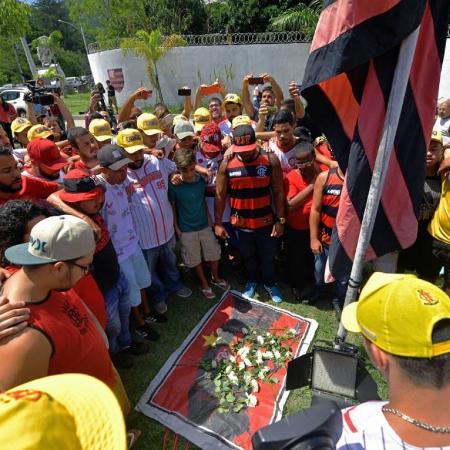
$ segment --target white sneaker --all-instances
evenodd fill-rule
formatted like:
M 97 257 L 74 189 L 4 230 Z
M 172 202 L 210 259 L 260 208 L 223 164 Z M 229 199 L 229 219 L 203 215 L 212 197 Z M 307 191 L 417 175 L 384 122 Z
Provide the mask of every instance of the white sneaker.
M 175 295 L 182 298 L 187 298 L 191 296 L 192 294 L 192 290 L 185 286 L 182 286 L 176 293 L 175 291 Z M 158 312 L 160 312 L 159 310 Z

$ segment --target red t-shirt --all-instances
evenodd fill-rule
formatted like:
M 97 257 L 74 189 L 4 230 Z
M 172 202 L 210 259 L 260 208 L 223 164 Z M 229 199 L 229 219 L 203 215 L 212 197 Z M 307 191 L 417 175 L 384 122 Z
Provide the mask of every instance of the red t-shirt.
M 9 198 L 0 198 L 0 205 L 4 204 L 9 200 L 15 200 L 19 199 L 24 200 L 45 199 L 50 195 L 58 190 L 59 188 L 57 183 L 29 177 L 22 175 L 22 189 L 16 193 L 12 193 Z
M 8 104 L 8 107 L 6 111 L 4 109 L 2 105 L 0 105 L 0 122 L 3 123 L 10 123 L 17 117 L 17 113 L 16 110 L 12 104 Z
M 86 173 L 90 173 L 92 169 L 87 166 L 83 161 L 79 160 L 78 160 L 74 163 L 74 167 L 77 169 L 78 169 L 88 172 Z
M 49 296 L 40 303 L 27 303 L 30 313 L 29 326 L 42 332 L 51 344 L 53 349 L 49 364 L 48 375 L 52 375 L 64 373 L 80 373 L 94 376 L 107 384 L 110 388 L 114 387 L 115 379 L 113 368 L 104 337 L 80 299 L 74 291 L 70 290 L 66 292 L 51 291 Z
M 306 200 L 299 208 L 294 211 L 290 211 L 287 216 L 287 224 L 292 228 L 298 230 L 305 230 L 309 229 L 309 217 L 312 205 L 313 191 Z M 293 170 L 287 174 L 284 179 L 285 186 L 285 190 L 288 199 L 291 199 L 306 188 L 310 184 L 303 179 L 298 170 Z

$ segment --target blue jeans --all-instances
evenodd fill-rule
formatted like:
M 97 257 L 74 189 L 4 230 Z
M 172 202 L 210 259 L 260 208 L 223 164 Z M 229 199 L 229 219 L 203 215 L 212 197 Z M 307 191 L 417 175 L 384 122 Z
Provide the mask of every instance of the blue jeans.
M 131 309 L 129 284 L 121 270 L 117 283 L 104 295 L 107 320 L 106 329 L 106 334 L 108 338 L 110 352 L 114 354 L 131 345 L 132 341 L 129 328 L 129 318 Z
M 342 280 L 336 280 L 332 283 L 325 283 L 324 280 L 325 267 L 328 258 L 329 250 L 328 246 L 322 245 L 323 250 L 321 254 L 314 256 L 314 264 L 315 288 L 314 290 L 316 295 L 323 295 L 328 288 L 328 285 L 332 290 L 332 304 L 338 304 L 342 307 L 344 303 L 348 283 L 348 279 Z
M 238 247 L 246 274 L 247 281 L 257 283 L 260 279 L 267 286 L 273 286 L 275 283 L 275 276 L 274 257 L 278 243 L 278 239 L 270 236 L 273 228 L 271 224 L 270 226 L 250 231 L 244 231 L 241 229 L 237 229 L 238 239 Z
M 180 274 L 177 268 L 177 260 L 174 250 L 177 242 L 174 235 L 168 242 L 160 246 L 143 250 L 151 276 L 152 285 L 149 289 L 155 304 L 165 302 L 169 295 L 178 291 L 183 287 Z

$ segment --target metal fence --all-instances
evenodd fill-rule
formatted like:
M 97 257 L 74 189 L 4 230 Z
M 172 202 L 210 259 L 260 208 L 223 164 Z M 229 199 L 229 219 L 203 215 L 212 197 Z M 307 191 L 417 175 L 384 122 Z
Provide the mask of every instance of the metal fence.
M 188 35 L 182 35 L 186 46 L 202 46 L 225 45 L 263 44 L 295 43 L 296 42 L 311 42 L 310 36 L 302 32 L 294 32 L 277 32 L 255 33 L 242 33 L 220 34 Z M 102 43 L 91 43 L 88 47 L 89 53 L 93 53 L 120 48 L 120 39 L 116 39 Z

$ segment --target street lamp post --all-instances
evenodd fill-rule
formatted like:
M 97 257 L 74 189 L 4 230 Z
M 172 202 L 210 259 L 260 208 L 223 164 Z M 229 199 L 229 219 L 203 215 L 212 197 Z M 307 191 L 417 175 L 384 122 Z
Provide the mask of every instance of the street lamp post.
M 89 53 L 87 44 L 84 32 L 82 27 L 81 25 L 79 29 L 75 24 L 59 19 L 57 21 L 68 25 L 72 27 L 81 33 L 83 40 L 87 57 L 88 57 Z

